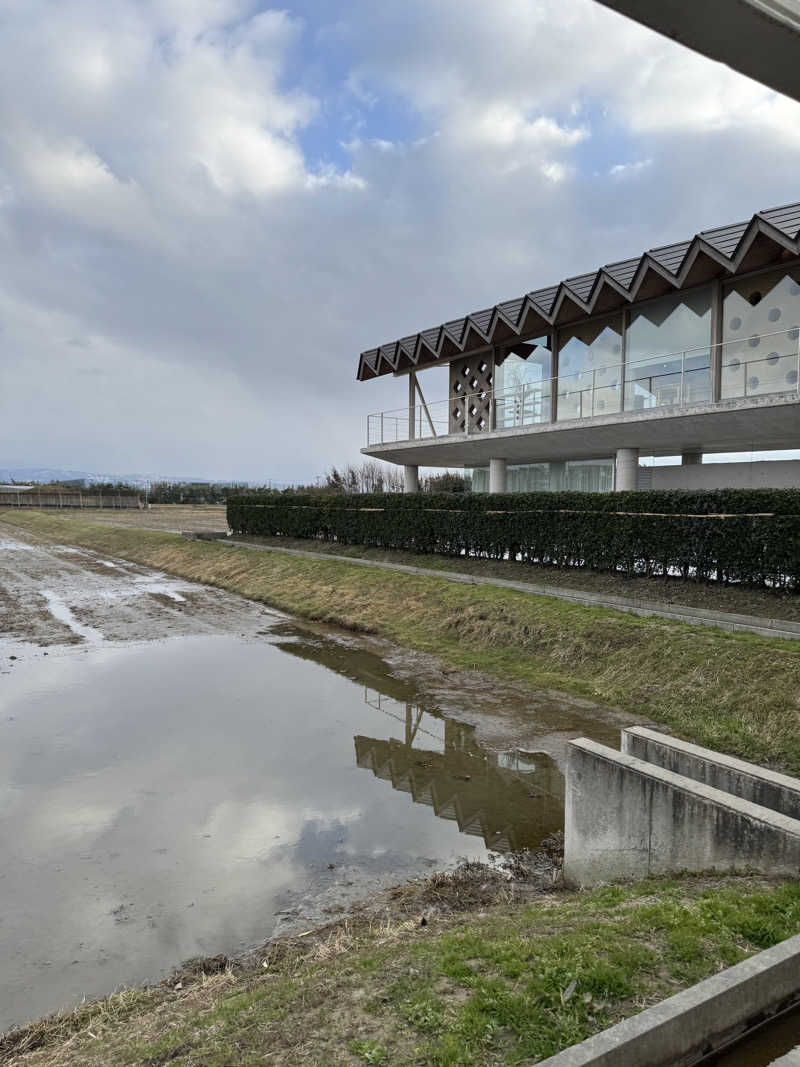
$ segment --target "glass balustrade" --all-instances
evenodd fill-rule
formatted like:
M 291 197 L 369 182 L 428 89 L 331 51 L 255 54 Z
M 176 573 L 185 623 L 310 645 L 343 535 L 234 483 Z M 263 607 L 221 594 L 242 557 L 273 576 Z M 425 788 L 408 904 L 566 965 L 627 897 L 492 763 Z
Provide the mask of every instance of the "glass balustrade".
M 800 326 L 788 330 L 726 341 L 719 345 L 640 360 L 582 369 L 574 374 L 525 382 L 505 390 L 486 390 L 470 395 L 375 414 L 368 416 L 368 444 L 384 444 L 420 439 L 459 436 L 559 422 L 673 407 L 687 408 L 712 402 L 712 366 L 715 355 L 719 354 L 719 396 L 721 400 L 797 392 L 800 378 Z M 464 408 L 476 416 L 462 420 Z

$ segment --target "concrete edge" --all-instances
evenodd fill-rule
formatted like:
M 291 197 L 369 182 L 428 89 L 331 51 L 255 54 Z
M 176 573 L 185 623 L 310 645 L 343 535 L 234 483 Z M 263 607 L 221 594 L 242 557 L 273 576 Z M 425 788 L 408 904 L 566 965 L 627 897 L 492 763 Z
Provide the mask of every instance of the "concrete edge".
M 711 750 L 640 725 L 622 728 L 622 750 L 626 755 L 625 742 L 626 735 L 632 734 L 686 754 L 775 785 L 787 790 L 800 794 L 800 779 L 753 764 L 731 756 Z
M 506 588 L 519 592 L 549 597 L 585 606 L 606 608 L 645 617 L 655 616 L 692 625 L 710 625 L 733 632 L 741 632 L 790 640 L 800 640 L 800 622 L 763 617 L 742 615 L 680 605 L 673 608 L 660 602 L 591 593 L 591 592 L 467 574 L 382 561 L 268 545 L 260 545 L 244 542 L 226 534 L 184 532 L 180 535 L 187 540 L 222 541 L 229 545 L 250 550 L 282 553 L 304 558 L 344 563 L 417 575 L 440 578 L 463 584 Z
M 798 934 L 733 966 L 606 1030 L 543 1061 L 543 1067 L 687 1067 L 741 1035 L 766 1018 L 800 1001 L 800 938 Z
M 719 808 L 723 808 L 737 815 L 743 816 L 800 839 L 800 821 L 752 802 L 649 763 L 639 758 L 603 745 L 587 738 L 579 738 L 568 741 L 568 749 L 573 748 L 579 749 L 595 757 L 620 766 L 652 780 L 656 780 L 682 793 L 702 800 Z

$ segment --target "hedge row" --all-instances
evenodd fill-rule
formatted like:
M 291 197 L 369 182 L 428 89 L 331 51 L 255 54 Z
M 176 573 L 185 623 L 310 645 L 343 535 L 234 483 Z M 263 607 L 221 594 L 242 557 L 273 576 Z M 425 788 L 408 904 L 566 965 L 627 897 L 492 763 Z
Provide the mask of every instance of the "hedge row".
M 320 496 L 249 495 L 228 499 L 228 525 L 238 534 L 316 539 L 426 553 L 478 556 L 629 573 L 674 574 L 705 580 L 746 583 L 800 589 L 800 490 L 655 491 L 597 494 L 576 492 L 495 494 L 371 494 Z

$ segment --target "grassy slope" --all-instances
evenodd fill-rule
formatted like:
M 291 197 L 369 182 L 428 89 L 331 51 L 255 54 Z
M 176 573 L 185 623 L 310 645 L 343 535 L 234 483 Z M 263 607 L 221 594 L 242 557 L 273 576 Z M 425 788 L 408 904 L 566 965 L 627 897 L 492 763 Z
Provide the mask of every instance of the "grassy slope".
M 422 927 L 417 919 L 375 924 L 347 924 L 272 945 L 244 973 L 224 968 L 212 975 L 191 974 L 152 990 L 127 992 L 0 1040 L 0 1064 L 78 1067 L 173 1064 L 190 1067 L 262 1064 L 377 1064 L 480 1065 L 527 1062 L 547 1056 L 800 930 L 800 886 L 741 880 L 730 884 L 680 881 L 603 889 L 590 894 L 542 897 L 525 907 L 497 903 L 478 915 L 446 914 Z
M 604 609 L 589 608 L 503 589 L 457 585 L 442 579 L 374 570 L 326 560 L 312 560 L 203 542 L 186 542 L 174 534 L 100 526 L 74 518 L 5 511 L 0 519 L 37 534 L 112 554 L 192 580 L 212 584 L 300 616 L 381 635 L 407 647 L 433 653 L 454 666 L 482 670 L 542 688 L 559 689 L 648 716 L 692 740 L 746 758 L 800 772 L 800 643 L 729 633 L 709 627 L 692 627 L 655 618 L 643 619 Z
M 800 595 L 790 592 L 735 585 L 696 582 L 675 577 L 628 576 L 624 574 L 592 571 L 585 568 L 565 568 L 515 561 L 419 553 L 363 545 L 284 537 L 249 537 L 241 539 L 251 542 L 312 552 L 396 563 L 434 570 L 440 570 L 528 583 L 546 587 L 558 587 L 597 593 L 603 595 L 689 606 L 726 612 L 798 621 L 800 617 Z M 203 522 L 189 513 L 184 518 L 186 529 L 200 528 Z

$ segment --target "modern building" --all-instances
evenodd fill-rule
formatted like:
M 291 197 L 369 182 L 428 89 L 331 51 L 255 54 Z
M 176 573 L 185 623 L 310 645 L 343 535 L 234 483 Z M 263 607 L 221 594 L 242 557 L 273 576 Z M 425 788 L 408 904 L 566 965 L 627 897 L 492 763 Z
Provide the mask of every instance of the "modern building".
M 757 212 L 750 220 L 701 232 L 690 240 L 664 246 L 363 352 L 358 365 L 359 381 L 386 375 L 408 378 L 408 401 L 405 407 L 368 416 L 366 455 L 405 466 L 405 491 L 416 491 L 419 466 L 472 469 L 474 489 L 492 491 L 572 488 L 589 490 L 800 485 L 800 460 L 759 463 L 703 463 L 703 455 L 800 449 L 800 203 Z M 447 366 L 447 396 L 426 395 L 426 371 Z M 681 457 L 680 465 L 640 467 L 639 456 Z

